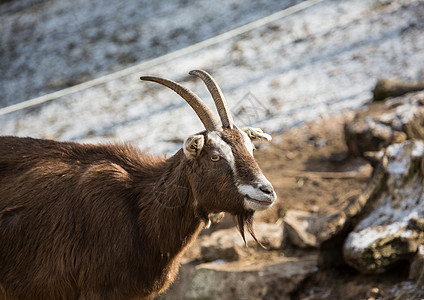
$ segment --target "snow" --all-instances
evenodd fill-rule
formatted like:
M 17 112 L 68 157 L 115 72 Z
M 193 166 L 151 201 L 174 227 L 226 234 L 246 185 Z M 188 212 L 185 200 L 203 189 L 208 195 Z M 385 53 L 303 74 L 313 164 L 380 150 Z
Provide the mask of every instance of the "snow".
M 388 164 L 387 165 L 387 170 L 389 174 L 394 175 L 406 175 L 409 170 L 410 165 L 411 161 L 411 157 L 410 156 L 402 155 L 404 150 L 402 144 L 393 144 L 388 147 L 386 151 L 387 156 L 389 160 Z
M 387 147 L 386 152 L 388 159 L 387 170 L 390 175 L 401 175 L 406 176 L 409 172 L 411 161 L 417 158 L 421 158 L 424 154 L 424 146 L 422 142 L 417 140 L 413 140 L 411 141 L 406 141 L 405 144 L 400 143 L 398 144 L 393 144 Z M 405 151 L 405 146 L 413 148 L 409 151 Z
M 411 219 L 424 219 L 424 198 L 422 182 L 422 178 L 420 174 L 415 174 L 413 178 L 407 180 L 411 165 L 411 157 L 420 159 L 423 155 L 424 145 L 422 141 L 408 141 L 403 144 L 398 144 L 390 145 L 386 151 L 386 155 L 389 161 L 387 169 L 388 173 L 387 186 L 387 191 L 381 196 L 381 200 L 367 217 L 361 220 L 353 232 L 349 234 L 344 247 L 354 252 L 358 252 L 377 243 L 382 240 L 388 242 L 398 237 L 405 239 L 411 237 L 414 231 L 407 228 Z
M 397 207 L 395 202 L 390 195 L 383 200 L 384 203 L 376 208 L 369 216 L 360 222 L 353 232 L 349 234 L 344 247 L 353 252 L 358 252 L 373 245 L 383 240 L 388 242 L 397 238 L 398 237 L 406 239 L 412 236 L 413 230 L 407 229 L 410 219 L 422 219 L 424 216 L 424 212 L 422 210 L 417 210 L 417 206 L 421 208 L 424 203 L 424 198 L 422 195 L 422 188 L 418 190 L 409 190 L 411 193 L 408 198 L 405 194 L 403 200 L 401 207 Z
M 0 105 L 10 104 L 33 97 L 118 70 L 144 60 L 156 57 L 187 46 L 257 19 L 284 8 L 299 1 L 260 0 L 256 1 L 239 1 L 235 0 L 211 2 L 207 0 L 192 1 L 188 4 L 186 0 L 166 1 L 132 0 L 109 0 L 106 5 L 102 0 L 15 0 L 0 6 L 0 43 L 2 47 L 0 65 L 3 75 L 0 86 Z
M 397 222 L 388 225 L 383 228 L 381 227 L 369 227 L 362 230 L 358 232 L 353 232 L 349 234 L 347 239 L 345 243 L 345 248 L 350 250 L 354 252 L 358 252 L 369 247 L 374 243 L 380 240 L 387 238 L 388 236 L 393 237 L 402 235 L 402 237 L 407 238 L 413 234 L 411 230 L 404 231 L 408 223 L 401 222 Z
M 418 141 L 413 141 L 414 145 L 413 149 L 411 153 L 413 158 L 419 158 L 424 156 L 424 145 L 423 143 Z
M 424 1 L 403 0 L 391 1 L 365 0 L 325 0 L 309 8 L 238 36 L 142 69 L 136 67 L 133 73 L 78 92 L 63 96 L 50 102 L 0 117 L 0 134 L 40 137 L 96 143 L 113 141 L 134 143 L 146 152 L 171 154 L 180 148 L 186 137 L 202 130 L 202 125 L 188 105 L 171 91 L 154 83 L 138 81 L 141 75 L 157 75 L 181 82 L 199 95 L 212 108 L 212 101 L 202 81 L 188 75 L 189 70 L 201 68 L 208 70 L 221 86 L 238 125 L 260 127 L 269 133 L 275 133 L 320 117 L 357 108 L 370 100 L 372 88 L 379 77 L 397 77 L 402 79 L 419 80 L 423 75 L 424 46 L 423 27 Z M 107 6 L 98 0 L 70 2 L 63 0 L 37 1 L 37 5 L 29 6 L 30 0 L 15 0 L 0 6 L 0 43 L 7 50 L 0 54 L 0 67 L 5 75 L 0 82 L 1 103 L 5 105 L 30 98 L 59 88 L 103 75 L 166 53 L 174 51 L 282 9 L 297 1 L 197 1 L 190 5 L 183 1 L 112 1 Z

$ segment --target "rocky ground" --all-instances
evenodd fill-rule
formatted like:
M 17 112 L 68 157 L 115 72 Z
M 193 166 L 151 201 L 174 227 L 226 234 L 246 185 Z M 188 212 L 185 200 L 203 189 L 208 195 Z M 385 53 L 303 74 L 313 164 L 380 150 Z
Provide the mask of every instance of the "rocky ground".
M 233 299 L 238 297 L 245 299 L 371 299 L 423 299 L 424 289 L 417 279 L 409 279 L 409 261 L 401 262 L 382 274 L 366 275 L 346 265 L 336 267 L 324 268 L 317 265 L 318 252 L 316 240 L 303 237 L 309 244 L 299 244 L 287 231 L 287 224 L 302 227 L 302 223 L 289 221 L 300 212 L 302 217 L 309 218 L 314 215 L 325 228 L 329 216 L 342 210 L 358 196 L 366 186 L 372 171 L 371 165 L 365 159 L 353 156 L 346 145 L 343 128 L 345 123 L 352 120 L 353 112 L 318 120 L 293 129 L 274 137 L 274 141 L 257 152 L 256 156 L 264 172 L 274 185 L 279 197 L 278 203 L 269 211 L 257 214 L 255 220 L 259 238 L 269 249 L 264 251 L 251 240 L 248 249 L 244 247 L 240 236 L 229 217 L 224 218 L 222 223 L 214 224 L 210 230 L 204 231 L 185 257 L 179 278 L 172 288 L 158 299 L 213 299 L 217 296 L 221 299 Z M 201 279 L 203 286 L 199 288 Z M 264 228 L 264 224 L 271 226 Z

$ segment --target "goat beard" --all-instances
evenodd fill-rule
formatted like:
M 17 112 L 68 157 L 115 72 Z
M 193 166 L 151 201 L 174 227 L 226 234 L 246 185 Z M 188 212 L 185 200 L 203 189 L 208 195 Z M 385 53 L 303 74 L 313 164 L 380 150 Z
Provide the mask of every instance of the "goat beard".
M 256 237 L 253 228 L 253 221 L 254 211 L 250 210 L 246 210 L 244 213 L 236 215 L 235 217 L 237 221 L 237 223 L 238 229 L 241 235 L 246 246 L 247 248 L 247 244 L 245 236 L 245 229 L 246 227 L 248 231 L 252 237 L 261 247 L 265 249 L 266 248 Z

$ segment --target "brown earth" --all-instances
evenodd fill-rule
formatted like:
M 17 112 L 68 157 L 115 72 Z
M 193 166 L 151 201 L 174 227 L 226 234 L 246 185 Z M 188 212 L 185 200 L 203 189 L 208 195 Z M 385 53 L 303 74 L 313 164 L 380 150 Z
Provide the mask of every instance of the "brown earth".
M 329 216 L 343 209 L 365 187 L 372 170 L 371 166 L 364 160 L 350 155 L 344 141 L 343 124 L 354 115 L 346 114 L 321 119 L 312 123 L 304 125 L 274 136 L 273 142 L 268 145 L 260 145 L 255 155 L 263 171 L 275 187 L 278 195 L 278 202 L 271 210 L 256 215 L 255 221 L 272 222 L 281 222 L 286 211 L 292 209 L 307 211 L 324 216 Z M 397 267 L 386 274 L 378 275 L 363 275 L 346 266 L 336 269 L 320 270 L 305 281 L 300 288 L 292 295 L 292 299 L 420 299 L 415 297 L 418 288 L 412 283 L 404 283 L 408 278 L 408 264 L 406 263 Z M 302 256 L 316 254 L 316 250 L 301 250 L 290 245 L 280 252 L 267 255 Z M 216 225 L 212 230 L 224 227 L 232 226 L 231 219 L 226 217 L 223 222 Z M 207 234 L 211 230 L 206 230 L 201 235 Z
M 280 135 L 274 136 L 273 142 L 261 151 L 256 151 L 255 156 L 263 171 L 275 188 L 279 199 L 277 204 L 272 210 L 257 217 L 258 221 L 275 222 L 276 218 L 284 216 L 284 212 L 290 209 L 304 210 L 322 215 L 330 215 L 341 210 L 351 198 L 359 194 L 365 186 L 371 172 L 371 168 L 366 161 L 360 158 L 356 158 L 350 155 L 344 142 L 343 125 L 350 116 L 342 115 L 326 119 L 322 119 L 288 131 Z

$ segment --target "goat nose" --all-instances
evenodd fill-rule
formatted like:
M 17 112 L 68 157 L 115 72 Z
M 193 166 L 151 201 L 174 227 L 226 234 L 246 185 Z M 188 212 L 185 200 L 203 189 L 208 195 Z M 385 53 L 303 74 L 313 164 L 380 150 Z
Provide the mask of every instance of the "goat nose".
M 272 194 L 273 192 L 273 187 L 270 185 L 261 185 L 259 188 L 263 193 L 268 194 Z

